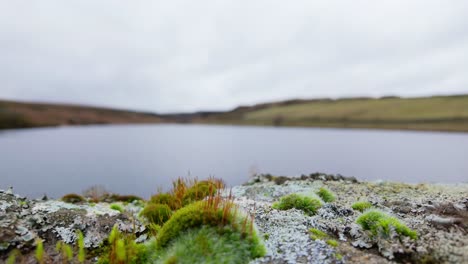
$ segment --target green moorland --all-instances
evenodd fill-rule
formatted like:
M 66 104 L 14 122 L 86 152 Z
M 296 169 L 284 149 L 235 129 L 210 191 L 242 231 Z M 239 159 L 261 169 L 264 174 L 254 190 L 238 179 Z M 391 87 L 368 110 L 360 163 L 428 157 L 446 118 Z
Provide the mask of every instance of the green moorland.
M 205 118 L 198 119 L 198 122 L 232 124 L 288 126 L 321 127 L 352 128 L 397 129 L 468 132 L 468 95 L 459 95 L 457 96 L 444 96 L 417 98 L 407 98 L 389 97 L 377 99 L 369 98 L 354 98 L 333 100 L 329 99 L 307 100 L 295 100 L 258 105 L 250 107 L 241 107 L 229 112 L 211 115 Z

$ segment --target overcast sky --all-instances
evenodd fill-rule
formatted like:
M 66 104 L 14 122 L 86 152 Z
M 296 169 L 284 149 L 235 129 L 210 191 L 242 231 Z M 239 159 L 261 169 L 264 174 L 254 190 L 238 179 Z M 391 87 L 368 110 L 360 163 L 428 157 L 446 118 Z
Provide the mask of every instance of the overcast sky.
M 294 98 L 400 95 L 405 96 L 468 93 L 468 1 L 389 0 L 385 1 L 309 1 L 238 1 L 126 1 L 70 0 L 42 1 L 0 0 L 0 98 L 86 104 L 162 112 L 204 110 L 223 110 L 246 104 Z

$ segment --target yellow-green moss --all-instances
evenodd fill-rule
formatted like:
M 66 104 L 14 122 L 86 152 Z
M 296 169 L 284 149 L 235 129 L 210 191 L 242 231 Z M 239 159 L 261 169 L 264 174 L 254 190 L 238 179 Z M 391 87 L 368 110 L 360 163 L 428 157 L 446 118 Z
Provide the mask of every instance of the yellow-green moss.
M 324 187 L 321 187 L 316 193 L 323 201 L 327 203 L 335 201 L 335 195 L 331 191 Z
M 388 237 L 390 233 L 391 228 L 393 228 L 397 234 L 404 236 L 410 237 L 412 239 L 417 239 L 417 232 L 409 228 L 398 220 L 397 218 L 390 216 L 383 212 L 373 209 L 375 210 L 369 210 L 363 213 L 356 221 L 364 230 L 368 230 L 374 235 L 382 235 Z
M 366 201 L 359 201 L 357 202 L 356 202 L 351 206 L 353 210 L 360 211 L 360 212 L 364 212 L 366 210 L 371 208 L 372 206 L 372 204 L 370 202 Z
M 291 194 L 281 198 L 279 202 L 274 203 L 272 207 L 279 210 L 288 210 L 294 208 L 302 211 L 308 215 L 314 215 L 317 211 L 322 205 L 319 199 L 298 194 Z
M 148 221 L 155 224 L 160 225 L 164 224 L 167 220 L 169 220 L 172 214 L 172 212 L 168 205 L 164 204 L 156 204 L 150 203 L 145 206 L 145 208 L 141 211 L 140 216 L 141 216 L 145 217 Z

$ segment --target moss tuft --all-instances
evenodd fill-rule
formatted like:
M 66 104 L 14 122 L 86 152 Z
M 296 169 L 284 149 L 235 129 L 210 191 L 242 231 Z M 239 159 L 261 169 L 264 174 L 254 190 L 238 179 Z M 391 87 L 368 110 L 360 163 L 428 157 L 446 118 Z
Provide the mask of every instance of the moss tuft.
M 141 211 L 140 216 L 142 216 L 146 218 L 149 222 L 159 225 L 163 224 L 171 218 L 172 212 L 168 205 L 164 204 L 156 204 L 150 203 Z
M 351 206 L 353 210 L 360 211 L 360 212 L 364 212 L 366 210 L 371 208 L 372 206 L 372 204 L 370 202 L 366 201 L 359 201 L 357 202 L 356 202 Z
M 373 235 L 381 235 L 387 237 L 390 235 L 391 229 L 394 229 L 398 235 L 410 237 L 412 239 L 417 240 L 417 231 L 412 230 L 402 223 L 396 218 L 390 216 L 383 212 L 376 210 L 369 210 L 364 212 L 361 216 L 357 218 L 356 222 L 365 230 L 369 230 Z
M 196 202 L 184 207 L 177 211 L 161 229 L 156 239 L 156 245 L 158 249 L 167 248 L 174 239 L 178 238 L 184 231 L 205 226 L 214 227 L 220 235 L 225 234 L 239 233 L 243 240 L 248 246 L 251 259 L 265 255 L 265 249 L 258 236 L 253 224 L 253 219 L 250 219 L 246 216 L 242 216 L 232 201 L 226 201 L 218 196 L 211 197 L 207 200 Z
M 320 230 L 315 228 L 310 228 L 312 229 L 309 229 L 311 239 L 314 240 L 323 240 L 329 237 L 328 236 L 325 232 L 324 232 Z
M 124 208 L 119 204 L 113 203 L 115 204 L 111 204 L 110 207 L 110 209 L 112 209 L 120 212 L 121 214 L 124 210 Z
M 239 232 L 227 232 L 221 233 L 214 227 L 205 226 L 201 228 L 190 229 L 182 233 L 164 250 L 160 256 L 160 263 L 226 263 L 239 264 L 248 263 L 251 259 L 250 245 L 245 240 Z
M 72 194 L 67 194 L 62 197 L 61 200 L 68 203 L 74 203 L 72 204 L 79 203 L 85 202 L 85 198 L 82 196 L 77 194 L 71 193 Z
M 183 197 L 182 202 L 184 206 L 193 202 L 199 201 L 203 199 L 208 196 L 216 194 L 217 190 L 217 187 L 215 182 L 208 180 L 206 181 L 201 181 L 196 183 L 191 187 L 186 190 L 186 192 Z
M 339 244 L 338 241 L 337 241 L 333 239 L 329 239 L 325 242 L 332 247 L 338 247 Z
M 304 211 L 308 215 L 314 215 L 317 211 L 322 205 L 319 199 L 303 195 L 295 194 L 291 194 L 281 198 L 279 202 L 274 203 L 272 207 L 279 210 L 288 210 L 293 208 Z
M 150 201 L 151 203 L 158 204 L 165 204 L 169 206 L 172 210 L 176 210 L 179 209 L 179 204 L 181 204 L 177 202 L 175 197 L 169 193 L 161 193 L 151 196 Z
M 316 193 L 324 202 L 329 203 L 335 201 L 335 195 L 329 190 L 327 188 L 321 187 Z

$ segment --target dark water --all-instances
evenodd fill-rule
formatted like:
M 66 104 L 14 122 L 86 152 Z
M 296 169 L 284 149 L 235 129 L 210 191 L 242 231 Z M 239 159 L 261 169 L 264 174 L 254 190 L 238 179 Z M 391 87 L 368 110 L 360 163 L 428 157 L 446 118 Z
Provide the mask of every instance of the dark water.
M 14 186 L 15 192 L 32 197 L 38 197 L 45 193 L 53 197 L 59 197 L 66 193 L 75 192 L 79 193 L 90 186 L 101 185 L 111 191 L 124 194 L 131 193 L 146 197 L 155 192 L 158 187 L 169 188 L 172 178 L 190 175 L 202 178 L 210 176 L 222 177 L 230 186 L 244 183 L 252 172 L 292 175 L 307 174 L 318 171 L 353 176 L 363 180 L 379 180 L 413 182 L 435 182 L 452 183 L 468 181 L 468 134 L 330 129 L 217 126 L 189 125 L 134 125 L 128 126 L 104 126 L 53 128 L 25 130 L 12 130 L 0 132 L 0 188 L 5 189 L 9 186 Z

